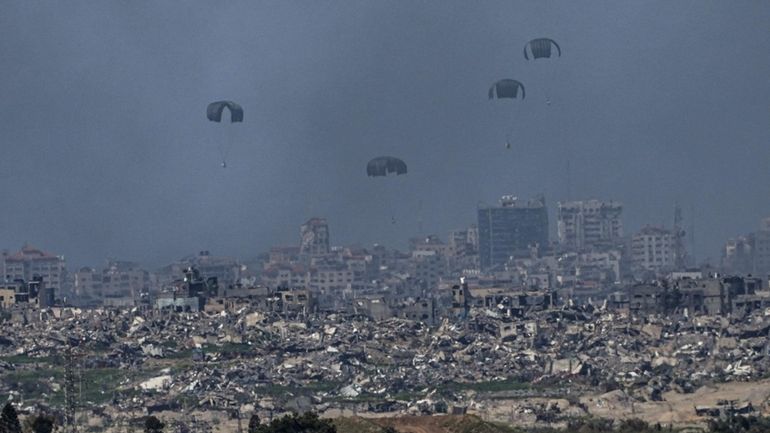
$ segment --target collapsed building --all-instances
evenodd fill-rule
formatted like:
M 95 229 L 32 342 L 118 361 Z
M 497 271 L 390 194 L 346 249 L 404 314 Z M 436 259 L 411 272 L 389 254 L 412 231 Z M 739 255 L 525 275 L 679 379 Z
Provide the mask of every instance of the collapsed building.
M 80 404 L 114 419 L 122 413 L 143 413 L 185 402 L 176 412 L 204 411 L 226 414 L 255 412 L 265 417 L 291 410 L 417 413 L 477 411 L 502 398 L 559 398 L 589 392 L 619 391 L 636 401 L 658 401 L 671 392 L 687 394 L 712 383 L 757 380 L 770 373 L 770 308 L 736 308 L 744 297 L 762 296 L 765 290 L 758 279 L 727 277 L 644 286 L 632 292 L 625 309 L 608 302 L 589 304 L 561 303 L 554 292 L 529 288 L 475 287 L 464 281 L 441 289 L 441 293 L 429 299 L 405 298 L 398 304 L 379 298 L 356 298 L 349 310 L 333 311 L 320 308 L 312 291 L 297 289 L 240 288 L 221 298 L 214 285 L 189 268 L 177 299 L 195 298 L 197 308 L 158 298 L 154 307 L 83 309 L 59 306 L 8 309 L 14 313 L 3 319 L 4 335 L 0 340 L 0 393 L 15 393 L 24 405 L 43 403 L 62 393 L 61 353 L 64 346 L 78 352 L 80 375 L 100 379 L 108 394 L 87 389 Z M 682 305 L 667 312 L 668 293 L 680 290 Z M 718 291 L 729 296 L 718 303 L 697 296 Z M 567 413 L 586 413 L 577 402 L 559 406 Z M 719 412 L 706 405 L 695 409 L 704 416 Z M 646 301 L 637 308 L 631 305 L 640 293 Z M 738 401 L 732 407 L 745 410 L 746 401 Z
M 687 278 L 660 282 L 636 284 L 628 288 L 624 297 L 616 297 L 612 305 L 619 309 L 626 309 L 636 314 L 666 314 L 676 312 L 711 315 L 744 314 L 752 311 L 770 307 L 770 289 L 764 286 L 761 279 L 755 277 L 715 276 L 706 278 L 692 279 Z

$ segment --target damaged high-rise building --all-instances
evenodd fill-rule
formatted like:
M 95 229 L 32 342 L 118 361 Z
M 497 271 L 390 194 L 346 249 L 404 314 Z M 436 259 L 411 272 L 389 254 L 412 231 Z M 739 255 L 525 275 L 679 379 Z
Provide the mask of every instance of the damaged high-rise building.
M 609 246 L 619 241 L 623 234 L 623 229 L 621 217 L 623 207 L 621 203 L 613 201 L 587 200 L 579 201 L 559 202 L 557 208 L 557 228 L 559 244 L 567 248 L 577 250 L 586 250 Z
M 330 253 L 329 230 L 327 219 L 314 217 L 310 219 L 300 227 L 301 242 L 300 245 L 300 255 L 317 256 Z
M 511 257 L 528 255 L 532 247 L 545 248 L 548 244 L 548 219 L 545 198 L 541 196 L 528 200 L 521 200 L 513 196 L 502 196 L 499 206 L 478 207 L 478 230 L 480 263 L 482 268 L 486 269 L 506 263 Z

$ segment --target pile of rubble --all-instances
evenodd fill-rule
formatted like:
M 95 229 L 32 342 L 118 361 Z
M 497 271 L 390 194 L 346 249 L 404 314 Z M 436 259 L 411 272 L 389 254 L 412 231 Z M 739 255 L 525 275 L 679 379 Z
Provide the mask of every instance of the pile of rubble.
M 639 400 L 659 401 L 667 390 L 688 393 L 711 382 L 749 380 L 768 375 L 768 334 L 770 330 L 770 312 L 758 312 L 747 317 L 633 317 L 586 306 L 528 312 L 517 318 L 496 311 L 474 308 L 464 320 L 445 320 L 435 327 L 401 318 L 375 322 L 359 315 L 331 314 L 294 318 L 245 308 L 234 313 L 223 312 L 215 314 L 102 309 L 90 310 L 64 309 L 26 314 L 4 324 L 4 336 L 0 340 L 0 372 L 21 372 L 42 367 L 61 368 L 63 347 L 74 348 L 81 369 L 112 369 L 126 373 L 114 382 L 113 399 L 100 404 L 120 408 L 167 407 L 183 400 L 189 407 L 240 410 L 245 405 L 265 411 L 347 408 L 355 411 L 431 413 L 463 410 L 481 393 L 544 395 L 593 390 L 621 390 Z M 4 374 L 0 384 L 0 394 L 15 389 L 14 374 Z M 62 374 L 39 379 L 50 382 L 48 394 L 62 389 Z

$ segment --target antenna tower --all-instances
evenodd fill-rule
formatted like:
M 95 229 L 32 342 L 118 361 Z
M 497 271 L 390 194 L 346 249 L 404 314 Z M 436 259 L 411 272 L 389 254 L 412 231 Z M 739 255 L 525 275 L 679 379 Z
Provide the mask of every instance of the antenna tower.
M 683 221 L 681 208 L 677 201 L 674 208 L 674 222 L 673 226 L 674 246 L 674 263 L 677 270 L 682 270 L 686 267 L 687 255 L 685 244 L 685 237 L 686 233 L 682 226 L 683 226 Z

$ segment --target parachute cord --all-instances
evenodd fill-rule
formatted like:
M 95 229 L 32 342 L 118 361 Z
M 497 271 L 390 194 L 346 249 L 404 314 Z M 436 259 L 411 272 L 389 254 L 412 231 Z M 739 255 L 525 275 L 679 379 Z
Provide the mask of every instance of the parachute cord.
M 554 85 L 555 80 L 557 76 L 556 71 L 556 65 L 546 65 L 551 67 L 547 68 L 545 73 L 547 81 L 545 88 L 545 101 L 548 106 L 552 105 L 552 100 Z
M 514 122 L 518 122 L 520 120 L 520 116 L 522 109 L 519 104 L 512 104 L 510 113 L 509 126 L 508 126 L 505 138 L 505 149 L 511 149 L 514 141 L 514 130 L 515 132 Z
M 224 142 L 221 142 L 219 147 L 221 160 L 222 160 L 222 165 L 226 166 L 229 154 L 234 141 L 234 128 L 235 124 L 227 124 Z

